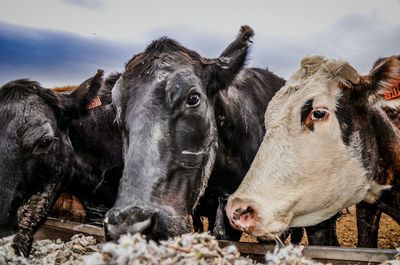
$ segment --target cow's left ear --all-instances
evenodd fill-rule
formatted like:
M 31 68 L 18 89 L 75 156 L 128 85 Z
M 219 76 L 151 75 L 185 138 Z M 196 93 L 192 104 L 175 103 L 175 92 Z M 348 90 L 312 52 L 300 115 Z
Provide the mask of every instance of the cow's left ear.
M 390 56 L 392 57 L 383 58 L 376 61 L 368 77 L 368 82 L 370 86 L 369 101 L 374 104 L 396 109 L 400 107 L 400 56 Z
M 254 30 L 249 26 L 245 25 L 241 27 L 241 28 L 237 37 L 221 54 L 217 59 L 208 60 L 205 62 L 207 74 L 207 78 L 206 82 L 207 90 L 208 95 L 215 95 L 220 89 L 224 89 L 228 87 L 245 64 L 247 57 L 249 47 L 252 42 L 251 39 L 254 35 Z
M 86 80 L 77 88 L 72 92 L 68 94 L 62 94 L 63 102 L 63 114 L 62 112 L 63 121 L 66 122 L 76 119 L 88 113 L 91 108 L 101 105 L 101 102 L 97 95 L 104 82 L 103 78 L 104 70 L 98 70 L 96 74 L 92 77 Z

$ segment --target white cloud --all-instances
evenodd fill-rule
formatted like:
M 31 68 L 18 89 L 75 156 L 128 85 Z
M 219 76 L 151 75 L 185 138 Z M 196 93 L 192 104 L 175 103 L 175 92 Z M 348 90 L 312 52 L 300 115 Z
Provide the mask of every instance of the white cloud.
M 3 0 L 0 15 L 3 21 L 17 24 L 28 25 L 33 27 L 53 29 L 72 32 L 91 37 L 95 32 L 97 36 L 118 40 L 143 41 L 147 32 L 163 27 L 171 28 L 183 26 L 190 28 L 215 32 L 221 34 L 235 32 L 237 27 L 243 24 L 248 24 L 254 27 L 257 33 L 270 34 L 292 37 L 306 37 L 333 26 L 339 20 L 347 16 L 356 14 L 373 16 L 382 20 L 389 25 L 399 23 L 398 14 L 400 10 L 399 2 L 394 0 L 388 0 L 384 2 L 375 0 L 344 0 L 328 1 L 310 0 L 294 1 L 286 0 L 274 1 L 254 0 L 250 1 L 234 0 L 222 0 L 218 1 L 210 0 L 197 1 L 175 0 L 164 1 L 152 0 L 141 1 L 125 0 L 111 0 L 102 2 L 102 8 L 82 8 L 78 6 L 68 4 L 64 1 L 44 0 Z M 82 3 L 93 3 L 94 0 L 86 0 Z M 79 0 L 66 0 L 75 2 Z
M 33 28 L 50 29 L 56 32 L 72 32 L 93 43 L 102 43 L 107 40 L 117 43 L 124 49 L 116 52 L 119 56 L 105 56 L 100 61 L 97 57 L 94 64 L 86 64 L 87 71 L 91 71 L 90 67 L 103 67 L 108 62 L 121 66 L 130 58 L 125 58 L 126 54 L 133 55 L 153 40 L 163 35 L 167 35 L 177 40 L 187 47 L 209 57 L 216 57 L 234 37 L 242 24 L 249 24 L 255 29 L 256 33 L 253 51 L 248 65 L 268 68 L 286 79 L 298 66 L 299 62 L 304 56 L 312 54 L 321 54 L 329 57 L 348 60 L 362 73 L 367 73 L 374 60 L 381 56 L 386 56 L 400 53 L 398 46 L 400 42 L 400 20 L 398 16 L 400 9 L 400 0 L 377 1 L 373 0 L 333 1 L 306 0 L 300 1 L 263 1 L 259 0 L 245 1 L 234 0 L 230 1 L 213 1 L 209 0 L 192 2 L 175 0 L 165 1 L 148 0 L 144 1 L 118 0 L 100 1 L 101 8 L 89 8 L 96 0 L 85 0 L 77 4 L 77 0 L 38 0 L 34 1 L 20 0 L 3 0 L 0 12 L 1 20 L 9 23 L 29 26 Z M 63 82 L 73 77 L 74 81 L 82 76 L 77 67 L 69 65 L 70 74 L 62 76 L 53 75 L 43 72 L 39 77 L 43 78 L 42 83 L 48 80 L 52 83 Z M 44 36 L 33 30 L 25 30 L 20 33 L 24 37 L 33 35 L 40 39 Z M 9 70 L 17 77 L 19 68 Z M 9 31 L 18 30 L 17 26 Z M 130 53 L 130 44 L 134 44 Z M 79 62 L 80 66 L 86 62 Z M 65 1 L 74 1 L 72 4 Z
M 85 8 L 92 8 L 97 9 L 103 7 L 105 2 L 103 1 L 105 0 L 60 0 L 66 3 L 74 5 Z

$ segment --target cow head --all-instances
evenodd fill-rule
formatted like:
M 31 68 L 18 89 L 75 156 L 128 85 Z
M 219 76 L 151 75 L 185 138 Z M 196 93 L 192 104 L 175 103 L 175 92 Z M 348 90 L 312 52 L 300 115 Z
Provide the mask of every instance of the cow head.
M 274 97 L 267 108 L 265 120 L 266 132 L 261 146 L 244 180 L 236 192 L 230 196 L 226 209 L 227 214 L 233 227 L 260 237 L 279 234 L 290 227 L 310 226 L 329 218 L 342 209 L 363 200 L 373 203 L 379 196 L 381 191 L 389 187 L 386 181 L 380 177 L 389 163 L 398 163 L 395 154 L 400 142 L 396 130 L 381 109 L 382 105 L 396 109 L 400 103 L 399 91 L 400 75 L 400 57 L 396 56 L 378 60 L 368 76 L 360 76 L 355 69 L 345 62 L 332 60 L 317 56 L 303 58 L 300 68 Z
M 87 80 L 73 92 L 69 94 L 56 93 L 49 89 L 42 88 L 38 82 L 24 80 L 11 81 L 0 88 L 0 237 L 14 231 L 17 222 L 16 213 L 18 208 L 33 195 L 43 190 L 47 183 L 57 181 L 62 182 L 71 176 L 72 172 L 73 154 L 72 146 L 68 137 L 68 126 L 70 121 L 87 112 L 86 106 L 96 94 L 102 83 L 102 71 L 99 71 L 94 77 Z
M 118 238 L 121 234 L 129 232 L 141 232 L 155 239 L 165 238 L 190 231 L 188 216 L 193 210 L 204 191 L 214 163 L 217 145 L 217 134 L 213 108 L 213 100 L 216 93 L 229 85 L 246 61 L 249 40 L 253 33 L 251 28 L 244 26 L 235 41 L 217 59 L 205 59 L 195 52 L 187 49 L 171 39 L 163 38 L 153 42 L 144 52 L 137 55 L 126 64 L 125 71 L 113 89 L 113 99 L 123 136 L 125 165 L 115 206 L 108 212 L 105 221 L 107 235 L 112 239 Z

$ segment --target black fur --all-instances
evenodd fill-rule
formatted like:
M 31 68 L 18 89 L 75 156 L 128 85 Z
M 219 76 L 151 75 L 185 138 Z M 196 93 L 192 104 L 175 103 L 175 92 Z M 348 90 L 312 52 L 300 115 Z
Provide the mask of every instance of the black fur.
M 117 126 L 114 122 L 115 114 L 111 105 L 87 111 L 87 105 L 98 93 L 105 103 L 111 101 L 111 87 L 104 86 L 99 93 L 103 83 L 101 70 L 94 77 L 87 80 L 72 93 L 56 93 L 49 89 L 43 88 L 37 82 L 25 80 L 17 80 L 4 85 L 0 90 L 0 118 L 1 122 L 0 159 L 0 236 L 4 236 L 18 229 L 18 234 L 14 242 L 14 247 L 26 256 L 29 252 L 31 237 L 42 221 L 47 215 L 59 192 L 64 191 L 72 193 L 78 193 L 80 198 L 85 202 L 109 204 L 113 204 L 121 169 L 121 150 L 122 144 Z M 103 180 L 110 172 L 114 172 L 113 187 Z M 90 143 L 80 137 L 85 135 L 93 135 Z M 107 152 L 108 156 L 99 157 Z M 18 220 L 17 225 L 17 211 L 19 207 Z M 106 82 L 109 86 L 112 81 Z M 114 128 L 113 132 L 109 131 Z
M 224 52 L 224 56 L 216 59 L 207 59 L 183 47 L 173 40 L 162 38 L 150 44 L 144 52 L 137 55 L 128 62 L 119 84 L 113 91 L 113 103 L 116 108 L 123 136 L 125 165 L 116 204 L 107 214 L 106 229 L 111 238 L 118 238 L 121 232 L 143 232 L 156 239 L 168 237 L 190 231 L 187 215 L 192 212 L 204 190 L 210 174 L 206 169 L 214 164 L 218 138 L 214 112 L 214 100 L 218 91 L 224 90 L 232 81 L 245 62 L 250 38 L 253 34 L 246 26 L 241 32 L 235 42 Z M 199 104 L 192 106 L 187 105 L 187 99 L 194 93 L 200 98 Z M 146 216 L 138 212 L 137 216 L 123 218 L 117 222 L 116 216 L 125 216 L 125 212 L 135 215 L 136 209 L 145 209 Z M 149 225 L 135 228 L 138 222 Z
M 307 118 L 313 109 L 313 99 L 311 99 L 307 101 L 306 102 L 302 107 L 300 111 L 301 119 L 301 124 L 303 127 L 305 123 Z M 312 124 L 309 128 L 312 132 L 314 128 Z

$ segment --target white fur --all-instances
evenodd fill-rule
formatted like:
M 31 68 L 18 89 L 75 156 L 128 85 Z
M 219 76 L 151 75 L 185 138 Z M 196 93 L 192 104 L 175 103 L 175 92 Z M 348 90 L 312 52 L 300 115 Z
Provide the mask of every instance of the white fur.
M 167 78 L 169 76 L 170 72 L 161 70 L 159 71 L 157 71 L 156 74 L 156 78 L 157 82 L 161 82 Z
M 216 151 L 218 146 L 218 142 L 212 142 L 208 148 L 208 159 L 204 168 L 203 167 L 202 176 L 202 181 L 201 185 L 199 189 L 199 193 L 193 206 L 192 211 L 193 213 L 198 203 L 200 199 L 204 194 L 205 191 L 208 184 L 208 181 L 212 171 L 214 164 L 216 155 Z
M 119 126 L 121 126 L 121 112 L 122 114 L 121 107 L 121 96 L 122 98 L 121 89 L 121 84 L 123 81 L 122 75 L 116 82 L 112 90 L 112 98 L 113 106 L 116 112 L 116 120 Z
M 182 154 L 184 154 L 199 155 L 204 154 L 204 150 L 201 150 L 197 152 L 187 151 L 189 150 L 184 150 L 183 149 Z

